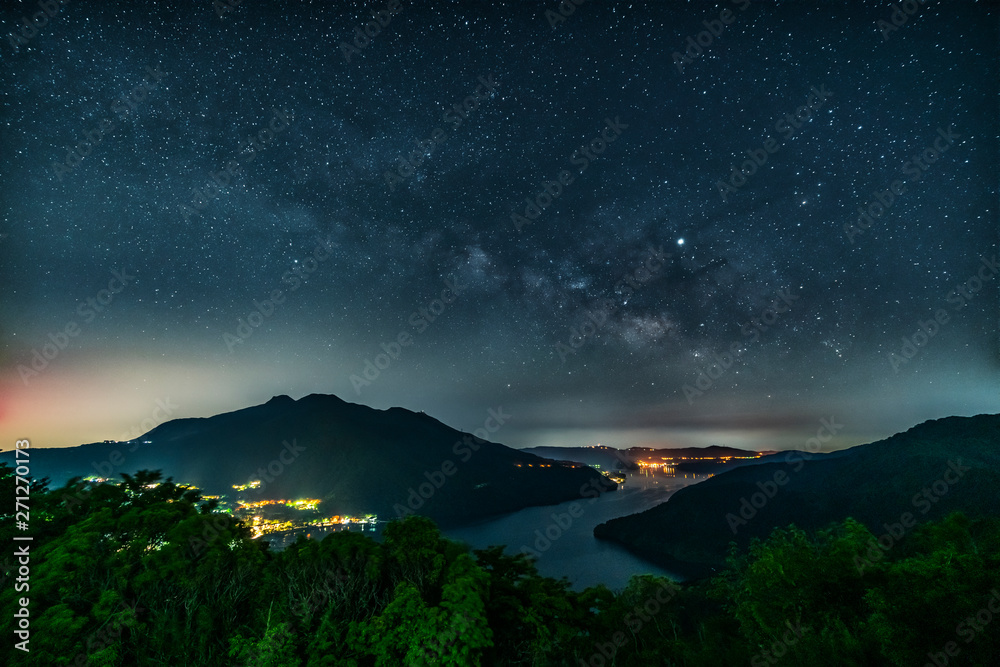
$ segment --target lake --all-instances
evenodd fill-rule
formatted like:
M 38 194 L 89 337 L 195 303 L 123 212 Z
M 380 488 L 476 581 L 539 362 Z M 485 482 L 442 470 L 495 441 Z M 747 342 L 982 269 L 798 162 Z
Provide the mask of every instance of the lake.
M 628 473 L 626 481 L 616 491 L 602 494 L 599 498 L 582 498 L 557 505 L 528 508 L 460 527 L 441 530 L 446 537 L 467 543 L 474 549 L 503 544 L 509 553 L 522 552 L 522 546 L 533 550 L 537 556 L 536 565 L 540 574 L 555 578 L 566 577 L 576 591 L 602 583 L 614 590 L 623 589 L 632 575 L 650 573 L 678 580 L 684 578 L 637 557 L 616 544 L 595 539 L 592 532 L 595 526 L 608 520 L 644 511 L 664 501 L 677 490 L 707 478 L 708 474 L 679 473 L 671 474 L 644 469 Z M 333 530 L 345 529 L 309 529 L 270 534 L 266 537 L 278 551 L 292 543 L 300 532 L 309 534 L 312 539 L 321 539 Z M 381 537 L 381 523 L 374 526 L 351 527 L 377 539 Z
M 554 578 L 567 577 L 575 591 L 602 583 L 614 590 L 623 588 L 633 574 L 651 573 L 679 580 L 683 577 L 658 567 L 632 554 L 616 544 L 595 539 L 592 532 L 595 526 L 608 520 L 644 511 L 664 501 L 677 490 L 707 478 L 706 474 L 679 473 L 672 475 L 644 470 L 628 474 L 626 481 L 617 491 L 603 494 L 598 499 L 584 498 L 552 506 L 532 507 L 470 525 L 441 531 L 449 538 L 462 541 L 478 549 L 501 544 L 507 545 L 507 553 L 519 553 L 524 546 L 538 553 L 536 564 L 540 574 Z M 569 516 L 572 508 L 577 517 Z

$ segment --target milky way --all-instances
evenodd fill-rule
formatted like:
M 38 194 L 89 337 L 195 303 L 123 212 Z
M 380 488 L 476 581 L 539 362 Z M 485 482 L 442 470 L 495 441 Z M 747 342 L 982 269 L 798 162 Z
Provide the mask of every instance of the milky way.
M 36 446 L 64 446 L 108 438 L 167 417 L 204 416 L 264 401 L 276 394 L 330 393 L 379 408 L 401 405 L 471 431 L 498 405 L 512 417 L 495 439 L 510 444 L 717 444 L 792 448 L 814 434 L 824 417 L 844 425 L 831 447 L 867 442 L 933 417 L 1000 411 L 997 324 L 997 11 L 989 2 L 857 3 L 674 2 L 416 3 L 136 3 L 130 6 L 43 2 L 3 9 L 0 77 L 3 98 L 0 224 L 0 447 L 30 436 Z

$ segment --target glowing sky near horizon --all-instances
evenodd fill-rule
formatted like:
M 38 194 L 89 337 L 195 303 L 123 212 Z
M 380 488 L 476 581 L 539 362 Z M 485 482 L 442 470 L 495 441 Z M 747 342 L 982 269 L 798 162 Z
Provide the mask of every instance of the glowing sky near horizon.
M 988 269 L 997 256 L 997 13 L 984 2 L 929 3 L 885 40 L 878 26 L 893 10 L 875 1 L 817 8 L 793 3 L 587 3 L 553 26 L 538 3 L 410 3 L 348 60 L 342 47 L 369 18 L 361 3 L 271 5 L 247 0 L 220 19 L 209 1 L 118 6 L 70 3 L 19 48 L 0 42 L 0 212 L 0 449 L 23 437 L 44 448 L 115 439 L 175 404 L 171 417 L 203 417 L 264 402 L 276 394 L 328 393 L 378 408 L 403 406 L 472 432 L 498 406 L 513 416 L 494 439 L 513 446 L 554 445 L 798 447 L 831 415 L 844 424 L 831 449 L 876 440 L 934 417 L 1000 412 L 997 278 Z M 734 13 L 723 32 L 680 68 L 674 61 L 726 7 Z M 0 26 L 14 30 L 31 4 L 0 10 Z M 916 341 L 941 311 L 948 316 L 908 358 L 904 338 Z M 861 231 L 850 229 L 881 199 L 888 206 Z M 78 163 L 68 152 L 89 136 L 101 138 Z M 732 174 L 751 160 L 744 183 Z

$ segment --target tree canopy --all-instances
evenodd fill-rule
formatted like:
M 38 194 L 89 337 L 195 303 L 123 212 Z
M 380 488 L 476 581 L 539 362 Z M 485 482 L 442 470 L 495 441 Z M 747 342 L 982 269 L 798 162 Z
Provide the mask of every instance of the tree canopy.
M 600 586 L 574 592 L 567 581 L 540 576 L 527 555 L 506 553 L 501 545 L 477 551 L 443 537 L 431 520 L 414 515 L 388 525 L 380 543 L 354 532 L 333 533 L 321 541 L 300 540 L 277 553 L 193 489 L 141 470 L 118 484 L 90 484 L 76 479 L 53 491 L 38 483 L 31 494 L 30 592 L 15 592 L 16 561 L 2 559 L 0 602 L 8 619 L 22 597 L 30 598 L 30 652 L 17 651 L 10 636 L 0 649 L 3 664 L 46 665 L 254 665 L 279 667 L 429 665 L 718 665 L 722 664 L 911 665 L 960 655 L 964 664 L 988 664 L 1000 651 L 1000 624 L 990 624 L 1000 611 L 1000 519 L 970 519 L 960 514 L 917 526 L 902 539 L 888 541 L 850 519 L 811 534 L 790 525 L 740 551 L 734 544 L 726 567 L 710 578 L 680 583 L 651 575 L 635 576 L 621 592 Z M 14 515 L 0 515 L 0 542 L 13 545 Z M 14 496 L 13 469 L 0 463 L 0 486 Z

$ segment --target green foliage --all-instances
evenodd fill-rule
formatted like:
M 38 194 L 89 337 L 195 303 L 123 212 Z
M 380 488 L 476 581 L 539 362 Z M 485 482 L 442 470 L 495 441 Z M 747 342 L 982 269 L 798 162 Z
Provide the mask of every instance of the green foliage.
M 381 543 L 354 532 L 335 533 L 320 542 L 300 540 L 278 554 L 250 538 L 246 527 L 219 514 L 195 492 L 144 470 L 118 484 L 89 485 L 75 479 L 59 490 L 32 489 L 33 542 L 30 593 L 14 592 L 15 563 L 2 563 L 0 604 L 7 614 L 21 595 L 31 595 L 31 653 L 14 655 L 11 641 L 0 646 L 1 664 L 50 665 L 254 665 L 274 667 L 376 667 L 398 665 L 634 665 L 711 666 L 723 664 L 918 665 L 953 641 L 964 664 L 989 664 L 1000 651 L 1000 619 L 982 611 L 1000 605 L 1000 520 L 953 516 L 920 525 L 885 549 L 863 525 L 850 519 L 811 534 L 790 525 L 740 551 L 734 546 L 727 566 L 711 578 L 680 584 L 649 575 L 634 577 L 620 593 L 600 586 L 577 592 L 565 581 L 540 576 L 530 558 L 496 547 L 475 551 L 444 538 L 432 521 L 414 516 L 389 524 Z M 11 543 L 14 516 L 0 513 L 0 540 Z M 0 465 L 0 488 L 13 487 L 11 468 Z
M 301 666 L 301 660 L 295 656 L 295 637 L 291 631 L 288 623 L 279 623 L 272 626 L 269 609 L 268 621 L 263 636 L 258 640 L 246 638 L 239 634 L 230 639 L 229 657 L 234 659 L 238 664 L 259 667 L 297 667 Z

